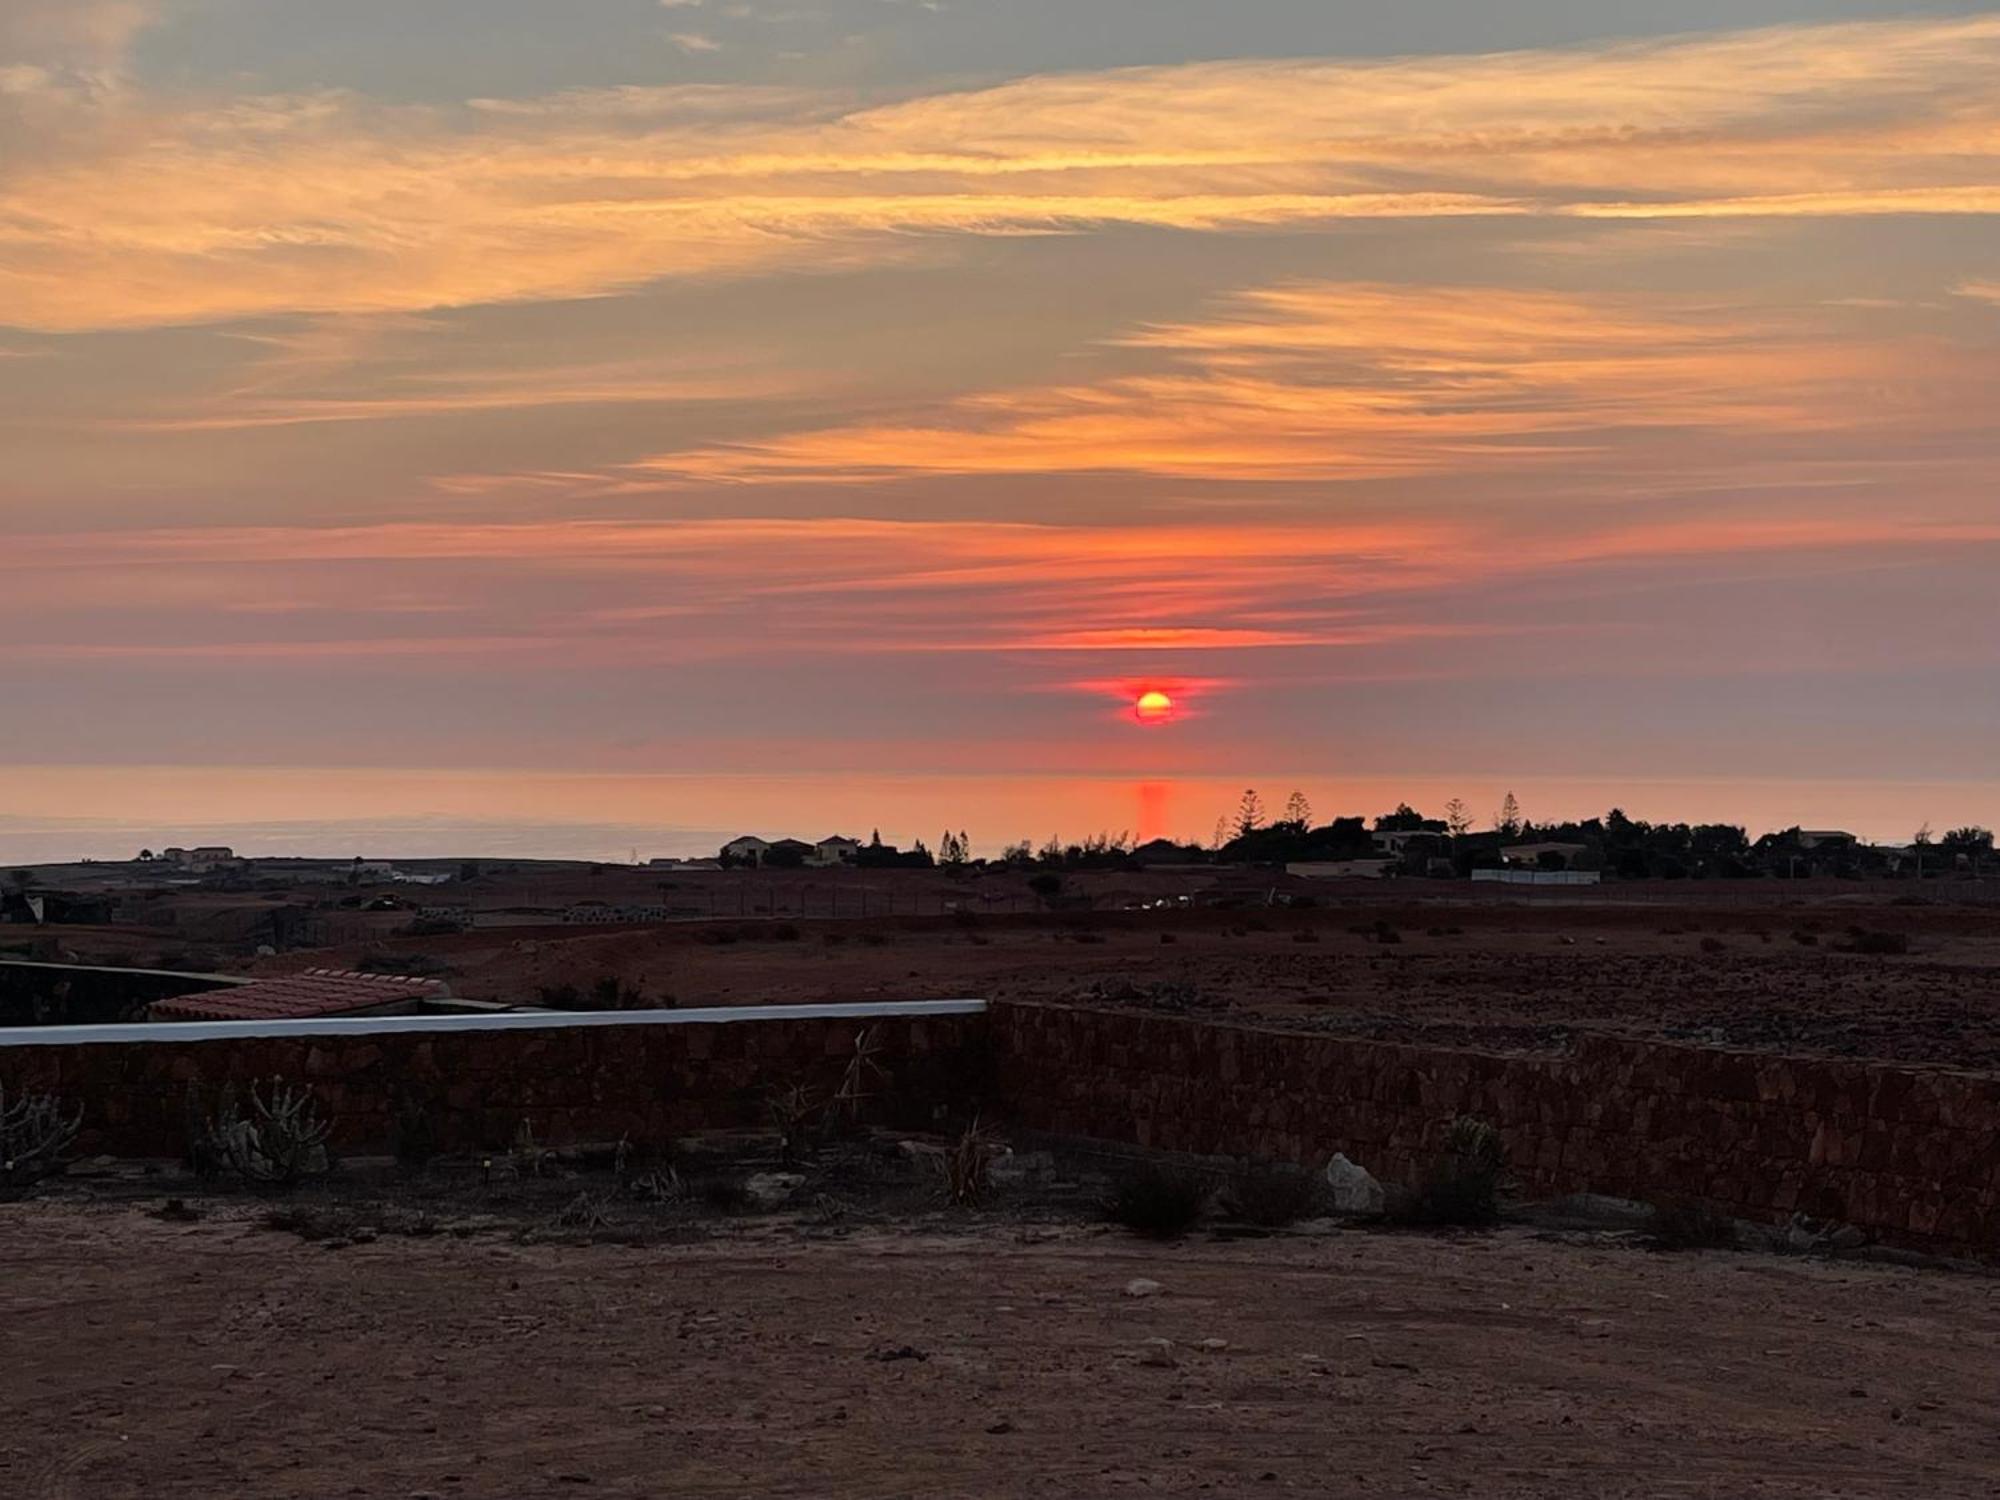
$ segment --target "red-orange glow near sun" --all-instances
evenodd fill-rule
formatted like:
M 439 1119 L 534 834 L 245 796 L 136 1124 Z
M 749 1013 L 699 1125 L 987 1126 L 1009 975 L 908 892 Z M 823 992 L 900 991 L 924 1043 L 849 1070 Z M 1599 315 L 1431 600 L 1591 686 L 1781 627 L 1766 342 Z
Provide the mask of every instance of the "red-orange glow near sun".
M 1167 692 L 1157 689 L 1150 689 L 1138 695 L 1133 704 L 1133 716 L 1141 723 L 1161 723 L 1174 717 L 1175 706 L 1173 699 Z

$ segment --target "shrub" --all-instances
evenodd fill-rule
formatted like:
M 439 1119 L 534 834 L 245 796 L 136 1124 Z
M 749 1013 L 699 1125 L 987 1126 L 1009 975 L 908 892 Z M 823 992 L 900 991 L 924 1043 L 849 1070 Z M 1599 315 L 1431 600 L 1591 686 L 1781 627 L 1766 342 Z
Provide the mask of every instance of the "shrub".
M 1292 933 L 1292 941 L 1299 943 L 1315 944 L 1321 941 L 1320 935 L 1317 929 L 1311 928 L 1299 928 Z
M 1321 1183 L 1312 1173 L 1291 1165 L 1268 1163 L 1255 1165 L 1231 1180 L 1225 1192 L 1226 1202 L 1233 1216 L 1249 1223 L 1266 1227 L 1284 1227 L 1316 1214 L 1321 1202 Z
M 22 1195 L 42 1180 L 63 1170 L 81 1122 L 82 1110 L 69 1114 L 55 1095 L 19 1094 L 11 1098 L 0 1085 L 0 1199 Z
M 1737 1234 L 1732 1218 L 1703 1204 L 1689 1200 L 1668 1200 L 1654 1205 L 1648 1231 L 1653 1248 L 1665 1251 L 1737 1248 Z
M 326 1145 L 333 1123 L 320 1117 L 316 1100 L 309 1090 L 293 1089 L 274 1077 L 265 1091 L 253 1080 L 249 1089 L 251 1114 L 243 1114 L 233 1085 L 224 1085 L 214 1118 L 207 1122 L 203 1154 L 211 1153 L 222 1168 L 234 1173 L 247 1185 L 260 1190 L 284 1190 L 331 1172 L 334 1160 Z
M 1163 1240 L 1175 1239 L 1188 1232 L 1200 1220 L 1209 1196 L 1208 1184 L 1197 1175 L 1185 1169 L 1149 1164 L 1127 1171 L 1116 1180 L 1105 1210 L 1112 1221 L 1143 1236 Z
M 817 1090 L 807 1085 L 796 1083 L 788 1087 L 772 1090 L 766 1100 L 771 1120 L 778 1134 L 781 1160 L 788 1167 L 795 1164 L 816 1145 L 828 1104 Z
M 1505 1167 L 1505 1150 L 1497 1131 L 1488 1123 L 1466 1115 L 1451 1121 L 1438 1152 L 1416 1189 L 1393 1206 L 1392 1217 L 1404 1222 L 1440 1226 L 1477 1226 L 1491 1223 L 1498 1217 L 1499 1193 Z
M 1158 934 L 1158 940 L 1161 945 L 1171 945 L 1177 943 L 1177 937 L 1175 933 L 1167 931 L 1163 931 Z
M 588 1234 L 608 1227 L 609 1222 L 604 1199 L 581 1191 L 553 1216 L 552 1225 L 557 1229 Z
M 1702 952 L 1710 954 L 1719 954 L 1727 951 L 1727 945 L 1720 938 L 1713 936 L 1706 936 L 1701 939 L 1700 947 Z
M 1817 946 L 1819 941 L 1819 934 L 1803 929 L 1798 929 L 1793 931 L 1791 935 L 1794 942 L 1801 946 Z
M 955 1206 L 966 1207 L 976 1206 L 983 1201 L 990 1187 L 990 1162 L 996 1143 L 976 1117 L 971 1124 L 939 1159 L 939 1168 L 947 1200 Z
M 1852 933 L 1850 942 L 1846 946 L 1848 951 L 1858 954 L 1882 956 L 1907 954 L 1910 950 L 1910 941 L 1907 933 L 1869 930 L 1858 930 Z
M 508 1166 L 514 1175 L 521 1177 L 538 1177 L 552 1173 L 556 1165 L 556 1153 L 538 1142 L 534 1134 L 531 1120 L 524 1118 L 519 1123 L 508 1152 Z
M 401 1167 L 419 1169 L 427 1165 L 437 1153 L 436 1131 L 433 1119 L 426 1103 L 411 1093 L 399 1090 L 395 1097 L 390 1124 L 390 1143 L 393 1156 Z

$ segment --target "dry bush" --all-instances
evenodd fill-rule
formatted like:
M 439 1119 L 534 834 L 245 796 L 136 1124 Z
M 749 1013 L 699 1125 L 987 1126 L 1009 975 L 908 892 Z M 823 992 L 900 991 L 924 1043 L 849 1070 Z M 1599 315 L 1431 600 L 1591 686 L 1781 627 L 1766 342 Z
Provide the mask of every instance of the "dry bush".
M 1260 1162 L 1232 1179 L 1225 1190 L 1225 1202 L 1234 1217 L 1262 1227 L 1284 1227 L 1315 1215 L 1321 1206 L 1322 1183 L 1314 1174 L 1293 1165 Z
M 80 1127 L 82 1108 L 70 1115 L 56 1096 L 43 1094 L 18 1094 L 10 1098 L 4 1086 L 0 1086 L 0 1199 L 21 1196 L 46 1177 L 60 1173 L 66 1167 L 67 1155 Z
M 586 1192 L 580 1192 L 552 1217 L 553 1227 L 573 1232 L 590 1233 L 606 1228 L 610 1222 L 602 1199 Z
M 955 1206 L 972 1207 L 983 1202 L 990 1188 L 990 1163 L 997 1143 L 976 1117 L 971 1124 L 937 1160 L 947 1200 Z
M 1397 1195 L 1390 1207 L 1390 1218 L 1395 1222 L 1435 1226 L 1481 1226 L 1496 1221 L 1499 1210 L 1499 1194 L 1505 1171 L 1505 1150 L 1497 1131 L 1489 1124 L 1468 1115 L 1452 1120 L 1438 1152 L 1417 1188 Z
M 888 1078 L 887 1070 L 877 1061 L 882 1049 L 875 1036 L 875 1028 L 871 1025 L 859 1032 L 831 1104 L 830 1110 L 850 1127 L 858 1125 L 865 1105 L 876 1094 L 873 1085 Z
M 507 1155 L 507 1167 L 516 1177 L 539 1177 L 552 1174 L 556 1170 L 557 1156 L 555 1151 L 542 1145 L 536 1138 L 531 1121 L 524 1118 L 519 1124 Z
M 828 1104 L 817 1090 L 808 1085 L 794 1083 L 782 1089 L 773 1089 L 767 1097 L 767 1106 L 772 1123 L 778 1134 L 781 1160 L 788 1166 L 795 1164 L 816 1146 Z
M 1857 954 L 1879 956 L 1900 956 L 1910 952 L 1910 941 L 1907 933 L 1870 930 L 1852 929 L 1849 942 L 1841 946 L 1845 951 Z
M 1185 1169 L 1157 1164 L 1145 1164 L 1127 1171 L 1116 1180 L 1105 1208 L 1108 1218 L 1146 1238 L 1169 1240 L 1183 1236 L 1199 1222 L 1210 1198 L 1210 1186 L 1201 1176 Z

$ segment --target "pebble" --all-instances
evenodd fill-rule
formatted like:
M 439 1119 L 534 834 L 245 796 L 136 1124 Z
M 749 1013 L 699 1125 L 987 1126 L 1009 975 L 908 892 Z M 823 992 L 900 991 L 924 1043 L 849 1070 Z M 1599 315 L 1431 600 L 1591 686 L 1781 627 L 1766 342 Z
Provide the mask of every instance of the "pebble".
M 1147 1278 L 1134 1278 L 1124 1286 L 1123 1295 L 1133 1298 L 1144 1298 L 1156 1295 L 1163 1290 L 1162 1284 Z

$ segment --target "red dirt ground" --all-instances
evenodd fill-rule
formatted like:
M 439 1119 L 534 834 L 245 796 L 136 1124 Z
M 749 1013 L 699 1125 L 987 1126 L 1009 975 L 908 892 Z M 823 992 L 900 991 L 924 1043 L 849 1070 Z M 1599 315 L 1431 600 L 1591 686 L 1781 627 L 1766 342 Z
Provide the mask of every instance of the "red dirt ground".
M 1580 1027 L 1736 1045 L 1984 1068 L 2000 1067 L 2000 909 L 1823 900 L 1800 904 L 1578 905 L 1377 901 L 1302 911 L 1174 912 L 1004 918 L 672 924 L 607 930 L 543 929 L 407 939 L 264 961 L 264 968 L 363 963 L 445 973 L 456 994 L 534 1004 L 546 986 L 588 987 L 608 975 L 654 1002 L 693 1005 L 955 997 L 1086 999 L 1190 1013 L 1272 1018 L 1350 1034 L 1512 1050 L 1554 1048 Z M 1855 928 L 1906 936 L 1908 955 L 1845 953 Z M 1380 942 L 1379 922 L 1399 940 Z
M 1079 1496 L 1117 1493 L 1662 1497 L 1988 1496 L 2000 1491 L 2000 1281 L 1931 1272 L 1719 1254 L 1668 1256 L 1511 1230 L 1461 1240 L 1349 1232 L 1160 1247 L 1089 1229 L 865 1230 L 837 1240 L 766 1224 L 703 1243 L 629 1248 L 526 1246 L 493 1238 L 380 1241 L 330 1252 L 231 1219 L 172 1226 L 124 1209 L 36 1203 L 0 1208 L 1 1493 L 24 1500 L 255 1497 Z M 1158 1296 L 1123 1295 L 1133 1277 L 1159 1281 Z

